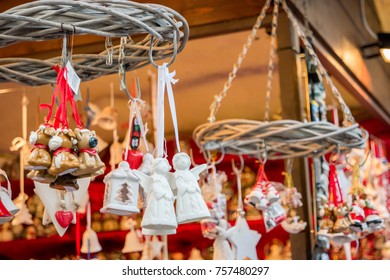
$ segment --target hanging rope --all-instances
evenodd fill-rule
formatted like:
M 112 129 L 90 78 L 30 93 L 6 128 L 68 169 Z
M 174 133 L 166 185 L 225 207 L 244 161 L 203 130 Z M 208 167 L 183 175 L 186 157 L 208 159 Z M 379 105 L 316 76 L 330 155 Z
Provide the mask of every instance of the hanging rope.
M 248 51 L 251 46 L 262 23 L 266 15 L 267 10 L 270 6 L 271 0 L 267 0 L 259 15 L 256 20 L 256 21 L 246 42 L 243 47 L 241 52 L 238 57 L 236 62 L 233 66 L 232 70 L 229 74 L 228 79 L 225 83 L 223 89 L 219 94 L 214 96 L 214 101 L 210 107 L 210 115 L 208 119 L 209 122 L 215 122 L 217 113 L 220 107 L 221 101 L 226 97 L 227 93 L 231 86 L 231 85 L 237 74 L 237 72 L 240 68 L 242 63 L 246 56 Z

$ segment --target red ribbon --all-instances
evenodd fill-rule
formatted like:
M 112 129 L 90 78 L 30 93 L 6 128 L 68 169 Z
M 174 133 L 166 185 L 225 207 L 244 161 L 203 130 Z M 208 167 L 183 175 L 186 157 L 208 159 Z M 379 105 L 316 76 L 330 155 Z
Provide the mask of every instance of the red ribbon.
M 329 201 L 335 205 L 336 206 L 344 203 L 340 185 L 338 179 L 336 170 L 336 166 L 334 164 L 330 164 L 329 167 L 330 168 L 329 173 L 329 187 L 328 185 L 329 193 Z
M 56 129 L 60 127 L 68 128 L 67 110 L 66 106 L 66 102 L 69 101 L 72 109 L 72 115 L 78 128 L 82 128 L 82 124 L 78 112 L 72 90 L 67 82 L 68 72 L 66 67 L 61 68 L 58 66 L 53 66 L 53 68 L 57 73 L 56 87 L 55 88 L 52 95 L 51 104 L 41 104 L 40 107 L 41 109 L 48 108 L 48 113 L 45 119 L 46 123 L 50 121 L 52 116 L 53 108 L 57 94 L 60 93 L 60 103 L 55 114 L 53 127 Z
M 90 155 L 96 156 L 97 154 L 97 153 L 96 149 L 91 149 L 83 148 L 85 149 L 80 149 L 79 153 L 88 153 Z
M 57 156 L 59 153 L 64 152 L 71 152 L 71 149 L 69 148 L 62 147 L 58 149 L 53 152 L 53 156 Z
M 264 182 L 268 182 L 268 179 L 265 173 L 264 166 L 264 165 L 265 164 L 261 163 L 258 170 L 255 186 L 254 184 L 253 189 L 258 188 L 262 188 L 260 189 L 266 188 L 267 183 L 264 187 L 262 183 Z
M 34 144 L 33 149 L 32 147 L 31 152 L 36 149 L 43 149 L 47 150 L 48 146 L 43 144 Z

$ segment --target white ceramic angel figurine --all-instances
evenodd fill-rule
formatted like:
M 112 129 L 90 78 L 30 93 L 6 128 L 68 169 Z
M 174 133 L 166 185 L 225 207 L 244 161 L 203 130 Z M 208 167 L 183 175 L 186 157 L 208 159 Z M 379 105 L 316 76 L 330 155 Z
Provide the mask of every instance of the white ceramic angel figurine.
M 143 228 L 155 230 L 171 230 L 177 228 L 177 222 L 174 207 L 174 200 L 175 198 L 172 191 L 170 183 L 172 173 L 169 172 L 171 168 L 166 158 L 155 158 L 152 162 L 152 175 L 149 176 L 137 170 L 133 170 L 135 176 L 140 180 L 140 184 L 146 193 L 147 203 L 141 225 Z
M 228 228 L 228 224 L 226 220 L 224 219 L 219 220 L 219 224 L 216 228 L 218 233 L 213 244 L 214 252 L 213 256 L 213 260 L 234 260 L 234 254 L 230 244 L 228 240 L 231 236 L 234 230 L 234 227 L 229 229 Z
M 154 158 L 152 154 L 148 153 L 145 153 L 143 157 L 143 161 L 141 165 L 139 166 L 138 170 L 142 172 L 147 175 L 151 175 L 152 169 L 152 162 Z M 147 200 L 146 195 L 143 188 L 140 188 L 139 190 L 138 203 L 138 208 L 143 209 L 145 209 Z
M 180 224 L 198 221 L 206 218 L 210 218 L 210 213 L 206 204 L 202 196 L 200 188 L 198 184 L 199 174 L 208 168 L 206 164 L 203 164 L 190 169 L 191 161 L 189 156 L 185 153 L 177 153 L 173 158 L 173 165 L 175 169 L 174 177 L 175 179 L 175 187 L 177 191 L 176 214 L 178 223 Z

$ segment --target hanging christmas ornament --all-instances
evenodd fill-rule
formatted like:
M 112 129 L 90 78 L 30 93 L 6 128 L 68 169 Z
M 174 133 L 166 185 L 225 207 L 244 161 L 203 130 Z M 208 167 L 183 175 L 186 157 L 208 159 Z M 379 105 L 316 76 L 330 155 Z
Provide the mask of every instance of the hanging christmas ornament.
M 135 149 L 139 146 L 136 146 L 130 142 L 131 143 L 127 143 L 126 150 L 124 154 L 124 161 L 120 162 L 117 169 L 113 170 L 108 174 L 105 177 L 104 181 L 106 185 L 105 194 L 105 198 L 103 203 L 103 207 L 99 212 L 106 213 L 110 213 L 120 215 L 128 215 L 132 213 L 139 213 L 138 205 L 139 183 L 138 177 L 134 175 L 133 170 L 139 167 L 142 162 L 136 164 L 135 165 L 131 154 L 129 158 L 129 146 Z M 131 128 L 133 123 L 133 119 L 137 119 L 139 123 L 138 130 L 142 132 L 143 137 L 145 137 L 145 131 L 144 131 L 140 113 L 139 104 L 143 102 L 140 98 L 140 86 L 137 78 L 138 94 L 136 98 L 129 94 L 123 80 L 121 80 L 121 89 L 125 90 L 130 99 L 129 104 L 129 128 L 128 133 L 133 133 Z M 138 141 L 140 136 L 138 133 Z M 116 167 L 112 164 L 112 168 Z M 142 159 L 142 153 L 141 155 L 141 161 Z
M 11 215 L 14 215 L 18 213 L 20 209 L 16 206 L 12 200 L 12 193 L 11 184 L 5 171 L 1 169 L 0 170 L 0 175 L 2 175 L 6 180 L 7 184 L 7 188 L 3 187 L 0 184 L 0 199 L 2 204 L 8 211 Z
M 9 222 L 11 219 L 12 221 L 13 216 L 7 209 L 4 205 L 1 199 L 0 200 L 0 224 L 3 224 Z
M 233 231 L 234 231 L 234 227 L 229 228 L 229 226 L 228 222 L 224 219 L 220 219 L 217 226 L 216 225 L 216 230 L 217 232 L 215 240 L 213 244 L 213 260 L 234 260 L 235 258 L 233 250 L 228 240 L 231 236 Z
M 227 211 L 227 202 L 225 194 L 222 192 L 223 188 L 223 184 L 227 182 L 227 174 L 223 171 L 217 171 L 215 166 L 215 162 L 212 162 L 211 167 L 212 172 L 208 174 L 205 181 L 202 186 L 201 191 L 202 189 L 202 195 L 209 209 L 211 217 L 211 222 L 213 220 L 226 219 Z
M 147 153 L 143 156 L 143 160 L 142 163 L 138 169 L 141 172 L 145 174 L 150 176 L 152 171 L 152 167 L 153 155 L 149 153 Z M 138 208 L 143 209 L 147 208 L 146 207 L 147 200 L 145 192 L 143 188 L 139 188 L 139 193 Z
M 144 101 L 140 99 L 141 95 L 141 90 L 138 77 L 133 83 L 132 90 L 132 94 L 128 93 L 126 87 L 122 88 L 126 91 L 130 99 L 129 104 L 129 111 L 128 128 L 124 142 L 125 144 L 125 151 L 123 154 L 123 159 L 127 161 L 132 169 L 138 169 L 143 162 L 143 153 L 139 149 L 141 137 L 144 143 L 147 143 L 146 137 L 146 133 L 148 132 L 147 128 L 144 126 L 141 113 L 141 108 Z M 148 145 L 146 144 L 146 153 L 149 153 Z M 121 87 L 125 83 L 121 79 Z
M 86 254 L 87 254 L 87 259 L 90 259 L 90 254 L 93 254 L 101 251 L 103 249 L 102 248 L 99 242 L 98 237 L 96 233 L 91 227 L 91 207 L 89 202 L 87 208 L 87 213 L 86 217 L 87 219 L 87 224 L 85 232 L 83 234 L 82 240 L 81 253 Z
M 44 184 L 36 181 L 34 183 L 35 186 L 34 191 L 42 202 L 45 208 L 41 224 L 46 225 L 52 222 L 59 235 L 63 236 L 71 223 L 76 223 L 75 217 L 79 206 L 87 193 L 90 182 L 90 178 L 81 178 L 76 180 L 79 187 L 77 191 L 68 192 L 64 190 L 59 190 L 52 188 L 50 188 L 48 184 Z
M 174 184 L 177 191 L 176 206 L 176 214 L 178 223 L 180 224 L 198 221 L 203 219 L 210 218 L 210 213 L 202 196 L 198 182 L 200 173 L 207 169 L 207 164 L 203 164 L 190 169 L 191 161 L 189 156 L 185 153 L 176 153 L 173 158 L 173 166 L 175 170 L 174 175 L 175 180 Z
M 78 156 L 79 167 L 76 171 L 72 172 L 72 175 L 80 177 L 81 176 L 86 176 L 90 177 L 93 176 L 97 176 L 103 174 L 105 166 L 101 160 L 96 149 L 98 142 L 95 131 L 91 131 L 88 129 L 81 129 L 75 128 L 75 135 L 77 140 Z
M 161 260 L 162 250 L 164 243 L 159 240 L 157 236 L 154 235 L 153 237 L 149 236 L 145 236 L 144 248 L 143 249 L 142 253 L 141 260 L 156 260 L 154 259 Z
M 73 68 L 71 62 L 71 45 L 70 34 L 64 34 L 63 43 L 62 65 L 54 67 L 57 74 L 56 86 L 53 92 L 50 104 L 41 104 L 39 107 L 49 109 L 44 124 L 40 126 L 39 130 L 30 134 L 30 142 L 35 145 L 25 169 L 33 169 L 27 176 L 36 182 L 47 183 L 52 188 L 59 190 L 70 191 L 74 191 L 78 189 L 77 179 L 84 177 L 89 177 L 98 175 L 103 172 L 104 166 L 99 157 L 95 148 L 97 145 L 97 139 L 94 132 L 84 128 L 81 122 L 77 109 L 75 100 L 80 100 L 80 95 L 79 88 L 80 80 Z M 73 130 L 69 126 L 67 108 L 68 103 L 70 104 L 72 115 L 77 128 Z M 59 101 L 56 110 L 54 107 L 56 98 Z M 55 110 L 53 119 L 52 118 L 54 109 Z
M 139 252 L 143 250 L 144 246 L 143 238 L 141 233 L 140 230 L 139 230 L 134 227 L 138 224 L 137 223 L 134 219 L 130 218 L 127 221 L 127 222 L 130 228 L 129 227 L 129 232 L 126 234 L 124 248 L 123 246 L 122 253 L 126 253 Z
M 350 223 L 348 217 L 349 213 L 347 205 L 345 205 L 341 188 L 338 179 L 336 167 L 333 163 L 329 165 L 329 198 L 330 206 L 333 207 L 334 216 L 336 219 L 332 228 L 332 232 L 336 233 L 345 232 L 349 230 Z
M 276 190 L 275 183 L 269 182 L 265 173 L 264 168 L 264 161 L 260 163 L 260 164 L 256 181 L 255 185 L 252 187 L 252 191 L 245 197 L 245 203 L 255 207 L 262 212 L 264 222 L 267 232 L 271 230 L 285 220 L 287 216 L 285 210 L 281 205 L 279 192 Z
M 140 227 L 152 230 L 176 230 L 177 226 L 177 221 L 173 204 L 175 199 L 172 191 L 170 181 L 173 182 L 172 174 L 169 172 L 171 168 L 168 161 L 164 158 L 155 158 L 152 162 L 152 174 L 149 176 L 137 170 L 133 170 L 135 176 L 139 179 L 141 187 L 144 189 L 147 200 L 147 204 Z
M 245 217 L 238 215 L 235 226 L 234 225 L 234 230 L 230 238 L 230 239 L 233 244 L 235 248 L 235 259 L 240 260 L 248 259 L 253 260 L 258 260 L 257 256 L 256 245 L 260 241 L 261 235 L 256 231 L 250 229 Z
M 15 216 L 13 220 L 12 219 L 12 224 L 13 226 L 21 224 L 30 225 L 32 225 L 34 223 L 32 218 L 32 214 L 30 213 L 28 208 L 26 204 L 27 196 L 25 195 L 22 197 L 20 194 L 14 201 L 15 204 L 20 210 Z
M 254 230 L 250 229 L 246 219 L 245 218 L 245 212 L 243 209 L 242 195 L 241 178 L 242 171 L 244 167 L 244 162 L 242 156 L 240 156 L 241 165 L 238 169 L 232 160 L 232 168 L 236 176 L 238 201 L 237 210 L 237 216 L 236 223 L 230 237 L 230 240 L 235 248 L 234 253 L 236 260 L 242 260 L 247 259 L 256 260 L 258 259 L 257 255 L 256 246 L 261 238 L 261 234 Z
M 138 193 L 139 183 L 137 178 L 134 174 L 129 165 L 127 161 L 122 161 L 118 166 L 118 168 L 112 171 L 104 177 L 104 182 L 106 185 L 104 197 L 103 206 L 100 210 L 101 213 L 109 213 L 124 216 L 129 215 L 133 213 L 139 213 L 139 210 L 137 206 L 138 198 Z
M 33 147 L 30 155 L 27 161 L 29 163 L 24 168 L 27 170 L 41 170 L 47 169 L 51 166 L 52 162 L 52 158 L 49 149 L 48 145 L 51 138 L 55 133 L 55 129 L 48 124 L 44 125 L 41 125 L 37 131 L 30 133 L 29 142 Z
M 296 234 L 300 232 L 306 228 L 307 223 L 300 219 L 300 218 L 297 214 L 295 209 L 303 205 L 301 201 L 302 196 L 295 187 L 293 182 L 292 173 L 291 175 L 292 169 L 292 160 L 288 159 L 286 164 L 287 168 L 286 172 L 281 173 L 285 175 L 285 189 L 280 193 L 281 199 L 281 203 L 286 210 L 287 217 L 281 224 L 284 229 L 289 233 Z

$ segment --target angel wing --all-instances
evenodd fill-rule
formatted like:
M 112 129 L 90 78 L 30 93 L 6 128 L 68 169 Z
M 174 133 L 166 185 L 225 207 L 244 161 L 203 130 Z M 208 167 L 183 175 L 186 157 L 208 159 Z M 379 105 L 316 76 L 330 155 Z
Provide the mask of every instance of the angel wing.
M 138 179 L 142 188 L 145 190 L 146 194 L 150 193 L 151 189 L 152 191 L 153 180 L 151 176 L 147 175 L 144 173 L 138 170 L 132 170 L 134 174 Z
M 175 196 L 177 196 L 177 189 L 176 178 L 174 174 L 175 173 L 168 172 L 168 173 L 166 177 L 169 183 L 171 188 L 174 195 Z
M 197 166 L 196 166 L 191 169 L 190 172 L 194 175 L 197 180 L 201 179 L 199 178 L 199 174 L 206 170 L 207 168 L 207 164 L 202 164 Z

